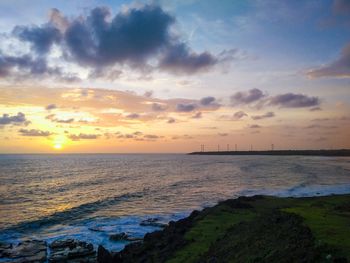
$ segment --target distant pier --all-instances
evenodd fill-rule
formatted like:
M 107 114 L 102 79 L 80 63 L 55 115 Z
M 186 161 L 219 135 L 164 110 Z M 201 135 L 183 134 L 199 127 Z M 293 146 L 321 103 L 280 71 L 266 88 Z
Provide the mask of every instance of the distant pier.
M 277 150 L 255 151 L 208 151 L 192 152 L 188 154 L 192 155 L 261 155 L 284 156 L 350 156 L 350 149 L 338 149 L 336 150 Z

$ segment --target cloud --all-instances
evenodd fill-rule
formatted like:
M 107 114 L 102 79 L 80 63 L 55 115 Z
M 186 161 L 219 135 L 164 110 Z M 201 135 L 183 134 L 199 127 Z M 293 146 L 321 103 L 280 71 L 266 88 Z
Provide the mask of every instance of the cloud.
M 137 132 L 126 134 L 122 134 L 118 132 L 116 138 L 121 139 L 125 139 L 139 141 L 153 141 L 164 137 L 162 136 L 161 136 L 150 134 L 143 134 L 142 132 L 136 131 Z M 111 139 L 110 133 L 109 136 Z
M 96 139 L 101 136 L 98 134 L 87 134 L 81 133 L 77 135 L 73 134 L 72 134 L 68 136 L 71 140 L 76 141 L 78 141 L 82 139 L 86 140 L 84 139 L 91 140 Z
M 20 112 L 18 112 L 17 115 L 10 116 L 9 114 L 3 114 L 2 118 L 1 116 L 0 119 L 0 125 L 5 125 L 14 124 L 18 125 L 19 124 L 25 124 L 25 125 L 29 123 L 29 122 L 26 118 L 24 113 Z
M 261 128 L 261 126 L 256 124 L 254 124 L 247 127 L 251 129 L 256 129 Z
M 159 119 L 167 120 L 170 116 L 177 118 L 177 114 L 188 112 L 190 118 L 202 110 L 197 101 L 183 98 L 170 99 L 150 98 L 145 98 L 142 94 L 138 94 L 125 91 L 94 88 L 46 88 L 42 86 L 32 87 L 22 86 L 14 86 L 9 89 L 5 87 L 0 88 L 0 100 L 3 106 L 24 105 L 46 108 L 49 104 L 54 104 L 60 108 L 56 115 L 47 114 L 51 119 L 66 120 L 74 117 L 75 123 L 84 120 L 89 122 L 83 125 L 98 125 L 107 127 L 129 125 L 131 120 L 150 121 L 159 122 Z M 163 106 L 165 111 L 151 111 L 153 102 Z M 217 107 L 204 107 L 207 113 L 216 111 Z M 199 119 L 200 114 L 196 115 Z
M 29 129 L 31 130 L 25 129 L 20 129 L 19 131 L 22 136 L 37 137 L 47 137 L 53 134 L 54 133 L 52 133 L 48 131 L 44 131 L 36 129 Z
M 110 10 L 105 7 L 97 7 L 93 9 L 87 17 L 80 17 L 72 20 L 65 32 L 64 39 L 68 48 L 70 56 L 80 64 L 94 66 L 104 66 L 127 62 L 142 62 L 149 56 L 157 53 L 161 48 L 167 46 L 171 38 L 169 31 L 169 27 L 174 23 L 175 19 L 164 11 L 158 6 L 150 5 L 146 5 L 140 8 L 130 8 L 125 12 L 121 12 L 112 17 Z
M 232 117 L 233 120 L 239 120 L 246 116 L 248 116 L 245 112 L 241 111 L 237 111 L 239 112 L 235 112 Z
M 309 107 L 316 106 L 320 104 L 319 98 L 317 97 L 311 97 L 302 94 L 286 93 L 269 98 L 269 100 L 268 104 L 270 105 L 283 107 L 288 108 L 296 108 Z
M 185 135 L 180 135 L 172 136 L 171 139 L 174 140 L 189 140 L 194 138 L 194 137 L 187 134 L 183 134 Z
M 74 118 L 69 118 L 71 119 L 55 119 L 52 121 L 59 123 L 64 123 L 62 124 L 66 123 L 66 124 L 74 122 Z
M 228 136 L 230 134 L 226 133 L 218 133 L 219 136 L 224 137 Z
M 46 59 L 41 57 L 34 58 L 30 55 L 12 56 L 2 55 L 0 49 L 0 78 L 13 78 L 17 80 L 31 79 L 40 77 L 43 78 L 51 77 L 55 79 L 59 80 L 63 82 L 75 82 L 80 80 L 75 74 L 62 72 L 62 68 L 53 66 L 55 67 L 48 66 Z
M 47 23 L 40 27 L 36 26 L 24 27 L 26 26 L 16 26 L 13 31 L 13 35 L 14 34 L 21 40 L 30 42 L 32 46 L 36 53 L 40 54 L 44 54 L 48 53 L 51 47 L 54 43 L 58 43 L 61 39 L 62 36 L 59 29 L 55 28 L 53 24 Z
M 170 123 L 174 123 L 177 121 L 175 119 L 171 117 L 171 118 L 168 119 L 167 123 L 172 124 Z
M 336 129 L 337 127 L 338 126 L 334 126 L 328 125 L 330 126 L 317 124 L 311 124 L 313 125 L 306 126 L 305 129 Z
M 152 110 L 158 112 L 164 111 L 166 110 L 166 106 L 159 103 L 153 103 L 152 106 Z
M 260 109 L 267 106 L 276 106 L 288 108 L 316 107 L 320 105 L 320 101 L 318 97 L 311 97 L 306 95 L 300 94 L 289 93 L 276 95 L 277 96 L 269 96 L 258 89 L 252 89 L 245 92 L 237 92 L 230 97 L 232 106 L 243 105 L 249 105 L 253 103 L 253 106 Z
M 267 118 L 271 118 L 275 116 L 274 112 L 267 112 L 267 113 L 260 115 L 255 115 L 251 117 L 253 120 L 259 120 Z
M 126 115 L 126 118 L 131 119 L 137 119 L 141 117 L 141 115 L 137 113 L 133 113 Z
M 320 111 L 323 109 L 320 107 L 314 107 L 309 109 L 311 111 Z
M 149 90 L 145 92 L 144 95 L 145 97 L 150 98 L 153 96 L 153 91 L 151 90 Z
M 192 74 L 203 71 L 208 71 L 211 67 L 215 65 L 219 62 L 218 58 L 207 52 L 202 53 L 198 54 L 190 51 L 189 47 L 183 43 L 178 43 L 180 44 L 170 46 L 167 48 L 165 53 L 161 59 L 159 65 L 159 69 L 164 70 L 178 74 Z
M 57 108 L 56 104 L 50 104 L 46 106 L 45 109 L 48 110 L 56 109 Z
M 56 115 L 55 114 L 51 114 L 45 117 L 45 118 L 52 121 L 53 122 L 64 124 L 68 124 L 74 122 L 74 118 L 64 119 L 60 119 L 56 118 Z
M 143 138 L 151 140 L 155 140 L 160 138 L 160 136 L 156 135 L 148 134 L 143 136 L 145 137 Z
M 203 52 L 194 52 L 172 28 L 176 21 L 175 17 L 165 11 L 159 5 L 148 4 L 128 7 L 114 15 L 108 7 L 95 7 L 85 15 L 66 17 L 57 9 L 52 9 L 49 22 L 39 25 L 23 25 L 14 27 L 12 36 L 24 43 L 29 43 L 31 48 L 29 53 L 18 56 L 0 55 L 0 76 L 23 76 L 20 71 L 24 69 L 32 74 L 36 72 L 36 76 L 44 75 L 48 77 L 52 77 L 66 81 L 80 81 L 78 75 L 65 72 L 63 68 L 55 66 L 49 66 L 47 61 L 51 54 L 53 45 L 61 52 L 60 62 L 73 64 L 82 66 L 90 71 L 87 75 L 91 78 L 105 78 L 113 80 L 119 77 L 123 72 L 118 68 L 126 66 L 147 74 L 154 71 L 164 71 L 170 73 L 187 75 L 210 70 L 216 65 L 233 59 L 231 52 L 222 52 L 217 55 L 213 55 L 207 51 Z
M 200 99 L 199 104 L 205 107 L 212 107 L 219 108 L 221 106 L 217 101 L 215 97 L 209 96 L 207 97 L 203 97 L 205 98 Z
M 254 88 L 256 89 L 252 89 L 246 92 L 237 92 L 230 97 L 231 103 L 232 106 L 243 105 L 252 103 L 258 101 L 266 96 L 261 90 Z
M 131 134 L 118 134 L 117 137 L 119 139 L 132 139 L 138 136 L 139 135 Z
M 198 119 L 202 118 L 202 112 L 196 112 L 198 113 L 194 113 L 196 114 L 191 117 L 194 119 Z
M 190 104 L 186 104 L 180 103 L 176 105 L 176 110 L 180 112 L 190 112 L 196 109 L 197 105 L 192 103 Z
M 209 97 L 205 97 L 201 99 L 199 100 L 201 101 L 199 101 L 201 105 L 206 106 L 210 105 L 215 102 L 215 98 L 211 96 L 207 96 Z
M 343 49 L 338 59 L 337 59 L 333 62 L 329 64 L 316 69 L 312 69 L 306 72 L 307 76 L 311 77 L 312 78 L 329 77 L 350 78 L 350 43 L 348 43 Z
M 350 1 L 346 0 L 334 0 L 333 3 L 333 12 L 336 14 L 345 15 L 349 15 L 350 13 Z

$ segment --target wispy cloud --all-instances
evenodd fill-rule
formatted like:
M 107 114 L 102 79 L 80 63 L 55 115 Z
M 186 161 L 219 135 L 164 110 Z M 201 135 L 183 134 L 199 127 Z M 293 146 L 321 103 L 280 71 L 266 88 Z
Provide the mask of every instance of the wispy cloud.
M 307 75 L 312 78 L 326 77 L 330 77 L 349 78 L 350 76 L 350 43 L 343 48 L 343 49 L 339 57 L 335 61 L 321 67 L 307 71 Z
M 250 117 L 254 120 L 259 120 L 269 118 L 271 118 L 275 116 L 274 112 L 266 112 L 265 114 L 259 115 L 254 115 Z
M 48 131 L 44 131 L 37 129 L 20 129 L 19 132 L 22 136 L 35 137 L 47 137 L 53 134 L 52 132 Z

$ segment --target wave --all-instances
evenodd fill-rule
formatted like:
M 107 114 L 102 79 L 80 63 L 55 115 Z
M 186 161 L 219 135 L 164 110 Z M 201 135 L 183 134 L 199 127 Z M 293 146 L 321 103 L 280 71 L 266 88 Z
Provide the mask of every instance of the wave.
M 100 200 L 94 202 L 86 203 L 76 207 L 62 211 L 54 213 L 48 216 L 31 221 L 25 221 L 20 223 L 1 230 L 1 232 L 10 232 L 14 231 L 23 233 L 29 230 L 34 231 L 44 226 L 45 227 L 63 223 L 68 222 L 82 218 L 82 217 L 93 213 L 102 208 L 108 207 L 124 201 L 128 201 L 131 199 L 142 198 L 146 192 L 142 191 L 140 192 L 129 193 Z

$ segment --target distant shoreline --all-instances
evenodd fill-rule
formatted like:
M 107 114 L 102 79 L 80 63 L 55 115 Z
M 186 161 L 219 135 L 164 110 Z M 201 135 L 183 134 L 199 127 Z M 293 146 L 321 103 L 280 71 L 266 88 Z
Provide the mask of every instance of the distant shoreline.
M 332 156 L 336 157 L 343 156 L 350 156 L 350 149 L 339 149 L 335 150 L 279 150 L 257 151 L 214 151 L 192 152 L 187 154 L 192 155 L 260 155 L 281 156 L 327 156 L 331 157 Z

